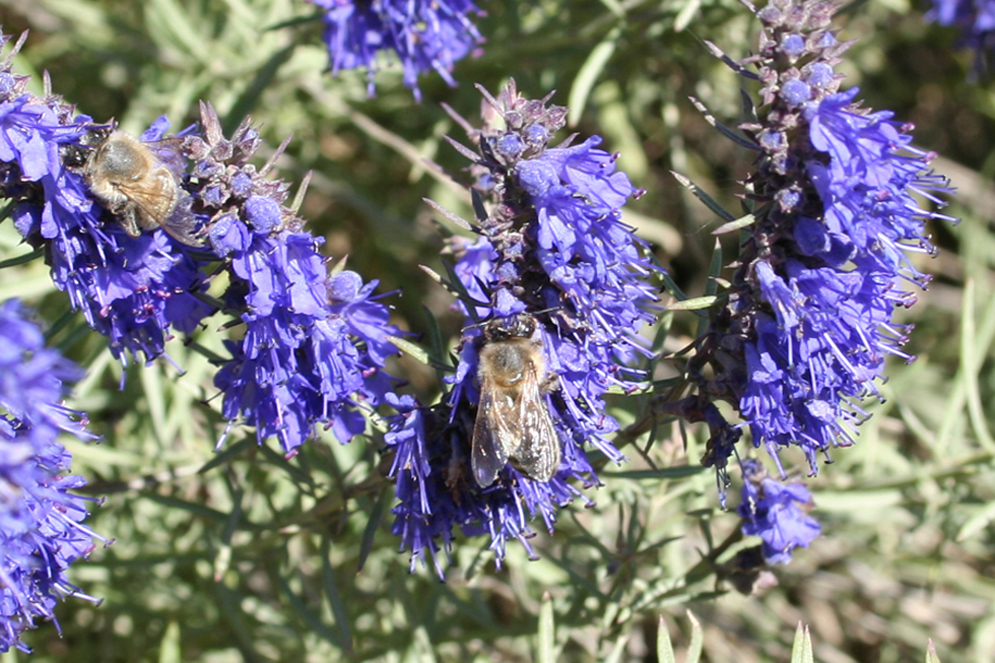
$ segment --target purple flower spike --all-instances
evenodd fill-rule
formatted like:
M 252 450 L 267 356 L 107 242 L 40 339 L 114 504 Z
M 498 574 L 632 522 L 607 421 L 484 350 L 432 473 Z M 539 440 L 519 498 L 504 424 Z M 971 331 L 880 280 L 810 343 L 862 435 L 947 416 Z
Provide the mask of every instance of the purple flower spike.
M 376 282 L 365 283 L 354 271 L 329 272 L 326 258 L 319 251 L 322 241 L 304 230 L 302 220 L 286 207 L 287 183 L 266 177 L 267 166 L 259 171 L 249 162 L 259 145 L 258 133 L 245 121 L 228 140 L 223 136 L 215 109 L 203 103 L 201 109 L 203 135 L 186 137 L 182 152 L 193 161 L 192 171 L 202 174 L 189 189 L 196 209 L 207 215 L 211 246 L 226 260 L 231 283 L 225 295 L 224 308 L 244 322 L 244 334 L 240 341 L 225 341 L 231 355 L 215 377 L 215 384 L 224 394 L 222 413 L 232 422 L 243 421 L 255 427 L 259 441 L 275 436 L 288 455 L 313 435 L 317 425 L 330 427 L 343 444 L 366 429 L 365 413 L 380 404 L 394 383 L 382 370 L 388 356 L 397 352 L 388 337 L 400 334 L 388 321 L 389 311 L 374 295 Z
M 68 492 L 85 484 L 82 478 L 67 474 L 72 456 L 55 440 L 62 431 L 92 440 L 85 430 L 86 416 L 60 404 L 67 393 L 66 383 L 78 380 L 80 371 L 56 352 L 44 347 L 44 336 L 36 326 L 25 319 L 25 312 L 17 301 L 10 300 L 0 305 L 0 654 L 13 647 L 30 653 L 20 634 L 36 626 L 36 620 L 53 621 L 59 627 L 53 611 L 58 600 L 73 595 L 95 602 L 65 578 L 68 567 L 94 550 L 94 539 L 108 542 L 81 523 L 87 517 L 86 499 Z
M 404 84 L 414 92 L 416 99 L 422 99 L 417 80 L 421 73 L 434 70 L 451 86 L 457 85 L 451 74 L 455 62 L 472 52 L 484 40 L 468 16 L 483 13 L 469 0 L 375 0 L 358 2 L 354 0 L 309 0 L 326 11 L 323 16 L 326 27 L 324 38 L 329 51 L 333 75 L 342 69 L 365 67 L 369 70 L 369 95 L 375 94 L 376 58 L 381 51 L 393 51 L 402 64 Z
M 787 475 L 781 461 L 789 449 L 800 451 L 812 476 L 833 447 L 853 444 L 859 426 L 868 416 L 860 403 L 880 395 L 878 387 L 889 354 L 910 362 L 913 358 L 901 350 L 912 326 L 893 321 L 895 310 L 915 303 L 914 288 L 925 288 L 930 278 L 913 267 L 912 254 L 934 254 L 924 225 L 931 220 L 953 220 L 928 208 L 943 205 L 938 196 L 950 192 L 945 179 L 929 171 L 930 155 L 912 146 L 911 127 L 893 121 L 892 113 L 867 111 L 856 100 L 858 89 L 839 92 L 840 79 L 833 71 L 849 44 L 837 41 L 830 22 L 839 5 L 821 0 L 775 0 L 756 14 L 764 26 L 760 53 L 742 64 L 757 66 L 762 87 L 758 121 L 741 127 L 754 142 L 761 157 L 749 180 L 755 201 L 754 222 L 740 252 L 725 308 L 718 314 L 690 367 L 691 374 L 702 375 L 714 370 L 715 378 L 701 378 L 700 393 L 731 402 L 745 420 L 754 446 L 767 449 L 783 479 Z M 805 545 L 819 531 L 794 505 L 808 501 L 807 490 L 767 479 L 744 487 L 750 505 L 744 532 L 764 536 L 767 559 L 786 562 L 794 545 Z M 734 449 L 726 437 L 712 439 L 706 461 L 722 474 Z
M 519 540 L 533 558 L 531 522 L 538 516 L 552 533 L 559 508 L 577 499 L 593 504 L 582 490 L 600 484 L 586 450 L 591 447 L 616 464 L 625 459 L 609 440 L 619 425 L 605 410 L 603 396 L 610 387 L 630 388 L 641 373 L 630 367 L 649 352 L 636 333 L 655 318 L 658 270 L 649 259 L 646 245 L 620 219 L 620 208 L 637 192 L 595 136 L 576 146 L 549 146 L 548 139 L 563 126 L 567 109 L 520 97 L 512 83 L 496 99 L 488 95 L 488 114 L 496 120 L 476 133 L 480 156 L 474 167 L 481 191 L 492 194 L 489 216 L 480 220 L 480 237 L 475 243 L 456 238 L 449 249 L 458 258 L 454 270 L 471 299 L 457 303 L 468 315 L 452 388 L 443 406 L 422 410 L 410 402 L 400 403 L 386 442 L 396 454 L 393 475 L 397 483 L 396 532 L 412 555 L 412 567 L 430 554 L 441 576 L 442 568 L 437 552 L 450 549 L 454 525 L 469 535 L 486 533 L 499 566 L 509 540 Z

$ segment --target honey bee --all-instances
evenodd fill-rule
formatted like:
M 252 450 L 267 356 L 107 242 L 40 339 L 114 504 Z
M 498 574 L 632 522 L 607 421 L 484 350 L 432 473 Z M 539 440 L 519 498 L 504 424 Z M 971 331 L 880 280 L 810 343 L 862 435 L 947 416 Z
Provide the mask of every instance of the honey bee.
M 196 220 L 190 208 L 191 198 L 181 186 L 178 176 L 166 161 L 145 143 L 122 131 L 113 130 L 98 132 L 83 165 L 83 176 L 93 195 L 108 211 L 115 215 L 127 234 L 137 238 L 142 230 L 151 230 L 160 227 L 181 243 L 195 247 L 203 245 L 205 240 L 196 234 Z
M 493 320 L 485 326 L 480 350 L 477 376 L 480 387 L 480 397 L 472 436 L 471 465 L 474 478 L 480 487 L 485 488 L 494 482 L 498 474 L 510 460 L 526 475 L 538 481 L 550 481 L 561 463 L 560 442 L 545 398 L 556 378 L 547 373 L 542 341 L 533 318 L 520 315 L 509 329 L 501 320 Z

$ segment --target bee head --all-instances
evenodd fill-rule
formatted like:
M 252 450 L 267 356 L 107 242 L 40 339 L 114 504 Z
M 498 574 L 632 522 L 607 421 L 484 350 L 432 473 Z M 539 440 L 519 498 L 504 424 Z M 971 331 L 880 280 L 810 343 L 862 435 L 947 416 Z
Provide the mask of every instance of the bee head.
M 495 318 L 485 323 L 484 332 L 484 338 L 486 342 L 492 342 L 506 340 L 510 338 L 530 338 L 536 331 L 536 319 L 530 315 L 522 313 L 505 318 Z
M 63 165 L 70 169 L 79 169 L 84 167 L 91 158 L 94 150 L 107 141 L 113 131 L 114 123 L 91 128 L 79 138 L 79 142 L 60 145 L 60 155 Z

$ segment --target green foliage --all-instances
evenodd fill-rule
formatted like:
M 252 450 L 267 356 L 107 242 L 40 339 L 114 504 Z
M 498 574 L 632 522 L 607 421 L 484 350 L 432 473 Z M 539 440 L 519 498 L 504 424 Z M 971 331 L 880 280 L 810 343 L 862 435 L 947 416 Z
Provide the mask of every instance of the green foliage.
M 632 434 L 619 439 L 632 463 L 603 472 L 596 507 L 563 509 L 555 537 L 536 537 L 537 562 L 514 544 L 499 571 L 482 538 L 459 537 L 445 584 L 421 567 L 413 575 L 390 530 L 392 492 L 376 431 L 343 447 L 327 433 L 289 460 L 255 439 L 254 431 L 235 429 L 220 454 L 212 449 L 224 430 L 209 355 L 222 352 L 218 318 L 188 344 L 172 340 L 167 361 L 122 369 L 52 284 L 42 260 L 23 245 L 10 223 L 0 223 L 0 300 L 17 295 L 37 308 L 49 325 L 51 340 L 89 370 L 71 405 L 88 411 L 101 444 L 66 443 L 91 494 L 107 498 L 87 523 L 116 542 L 74 568 L 74 581 L 104 604 L 70 600 L 58 608 L 64 636 L 46 626 L 28 635 L 36 663 L 52 661 L 541 661 L 851 661 L 887 663 L 918 660 L 929 635 L 947 660 L 995 662 L 993 403 L 995 399 L 995 233 L 991 227 L 995 86 L 966 82 L 970 55 L 950 52 L 951 33 L 924 24 L 919 6 L 901 1 L 853 5 L 841 37 L 859 40 L 845 65 L 849 84 L 862 86 L 867 104 L 916 123 L 918 144 L 945 155 L 934 163 L 961 189 L 953 213 L 965 219 L 957 228 L 935 228 L 943 254 L 918 266 L 938 277 L 907 317 L 919 325 L 908 348 L 920 358 L 909 367 L 897 362 L 856 448 L 840 449 L 811 485 L 825 534 L 787 566 L 761 577 L 768 589 L 746 598 L 715 577 L 741 546 L 735 517 L 720 510 L 713 475 L 700 469 L 705 431 L 666 421 L 651 433 L 638 427 L 648 396 L 612 397 L 611 411 Z M 294 135 L 277 168 L 289 182 L 315 172 L 300 211 L 328 252 L 393 294 L 394 323 L 419 335 L 390 369 L 429 403 L 440 393 L 438 373 L 461 331 L 449 294 L 420 267 L 442 275 L 441 236 L 467 231 L 421 201 L 428 197 L 463 218 L 474 218 L 472 203 L 452 180 L 466 181 L 465 162 L 441 137 L 463 135 L 439 102 L 472 119 L 481 108 L 474 81 L 493 91 L 511 76 L 533 97 L 558 89 L 554 102 L 571 105 L 571 131 L 601 135 L 635 183 L 648 191 L 626 214 L 670 272 L 670 292 L 688 293 L 654 332 L 666 354 L 686 349 L 699 327 L 695 311 L 714 302 L 716 269 L 735 254 L 736 231 L 751 220 L 737 197 L 752 156 L 712 126 L 734 127 L 743 115 L 739 79 L 702 44 L 708 39 L 736 59 L 753 51 L 757 25 L 735 0 L 605 0 L 597 2 L 482 0 L 485 55 L 457 64 L 455 90 L 433 75 L 421 79 L 425 102 L 415 104 L 396 63 L 379 73 L 377 97 L 367 99 L 365 72 L 344 72 L 332 80 L 313 5 L 291 0 L 11 1 L 0 7 L 5 32 L 33 31 L 16 64 L 40 93 L 45 69 L 55 91 L 99 121 L 114 117 L 134 133 L 165 112 L 178 130 L 195 120 L 198 99 L 214 103 L 228 130 L 250 113 L 271 147 Z M 680 615 L 689 605 L 698 616 L 686 633 L 673 633 L 685 657 L 675 656 L 661 614 Z M 663 360 L 655 377 L 662 384 L 682 363 Z M 2 663 L 26 660 L 11 652 Z

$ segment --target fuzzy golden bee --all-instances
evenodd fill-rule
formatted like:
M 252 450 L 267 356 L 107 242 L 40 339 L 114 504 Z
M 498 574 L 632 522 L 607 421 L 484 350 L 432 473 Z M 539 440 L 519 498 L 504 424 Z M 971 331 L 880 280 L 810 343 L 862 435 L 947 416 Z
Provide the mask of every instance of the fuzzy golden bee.
M 474 478 L 480 487 L 490 486 L 509 460 L 527 476 L 538 481 L 549 481 L 559 468 L 561 460 L 561 446 L 545 396 L 555 383 L 555 376 L 547 373 L 543 344 L 535 320 L 528 316 L 519 316 L 510 327 L 499 320 L 493 320 L 485 326 L 479 353 L 477 377 L 479 382 L 480 396 L 472 435 L 471 466 Z
M 204 244 L 204 239 L 196 234 L 196 220 L 190 209 L 190 196 L 182 187 L 176 173 L 149 145 L 122 131 L 114 131 L 99 133 L 83 165 L 83 176 L 93 195 L 108 211 L 115 215 L 128 235 L 137 238 L 142 230 L 151 230 L 160 227 L 181 243 L 196 247 Z

